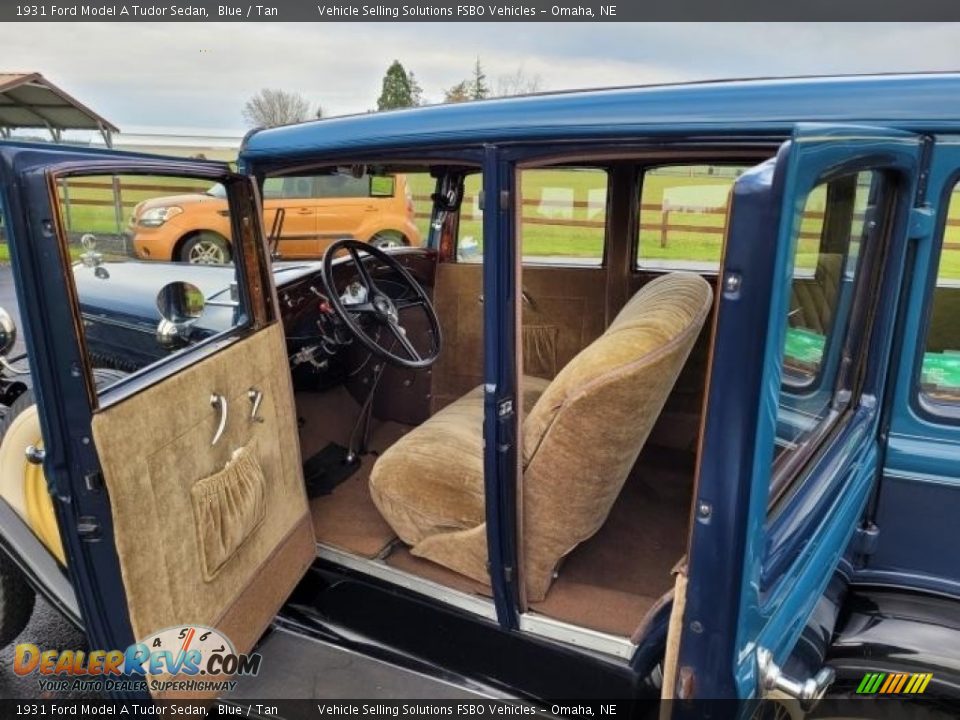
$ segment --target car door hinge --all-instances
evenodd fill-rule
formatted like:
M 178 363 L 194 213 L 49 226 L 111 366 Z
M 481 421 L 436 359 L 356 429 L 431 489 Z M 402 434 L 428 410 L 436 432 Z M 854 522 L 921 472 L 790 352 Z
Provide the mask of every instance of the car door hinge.
M 512 399 L 506 399 L 499 402 L 497 408 L 497 412 L 498 418 L 504 418 L 510 416 L 513 412 L 513 403 Z
M 510 191 L 506 190 L 501 190 L 499 196 L 499 202 L 500 210 L 504 211 L 509 210 L 511 197 Z
M 503 571 L 505 580 L 508 584 L 513 581 L 513 567 L 508 565 L 504 567 Z
M 920 239 L 931 235 L 934 228 L 936 218 L 933 208 L 928 204 L 921 206 L 912 208 L 910 212 L 908 237 L 912 239 Z
M 855 532 L 853 543 L 853 550 L 856 554 L 863 555 L 870 555 L 874 553 L 877 546 L 879 535 L 879 527 L 873 523 L 869 523 L 864 526 L 858 527 Z
M 77 526 L 77 532 L 81 539 L 88 542 L 99 541 L 101 533 L 101 527 L 99 521 L 94 516 L 82 516 L 78 518 Z

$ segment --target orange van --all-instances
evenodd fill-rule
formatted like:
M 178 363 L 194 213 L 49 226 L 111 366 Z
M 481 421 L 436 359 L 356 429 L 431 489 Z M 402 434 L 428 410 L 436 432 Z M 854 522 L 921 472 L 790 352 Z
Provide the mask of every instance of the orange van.
M 265 227 L 280 237 L 271 237 L 277 256 L 286 259 L 320 258 L 328 245 L 338 239 L 349 237 L 383 247 L 421 244 L 421 236 L 414 222 L 414 209 L 410 190 L 405 175 L 371 175 L 329 174 L 266 178 L 263 188 Z M 232 257 L 230 223 L 225 191 L 221 185 L 214 185 L 205 192 L 152 198 L 135 206 L 128 228 L 136 255 L 142 259 L 218 264 L 230 262 Z

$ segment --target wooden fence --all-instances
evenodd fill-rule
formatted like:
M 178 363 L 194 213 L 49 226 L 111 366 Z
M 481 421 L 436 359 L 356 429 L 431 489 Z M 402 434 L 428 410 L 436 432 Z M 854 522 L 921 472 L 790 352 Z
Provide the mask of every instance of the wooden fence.
M 66 224 L 72 230 L 71 208 L 75 206 L 93 206 L 113 209 L 120 233 L 122 229 L 122 209 L 135 207 L 144 197 L 134 198 L 130 196 L 151 193 L 155 196 L 195 193 L 202 190 L 200 185 L 176 185 L 141 183 L 112 183 L 100 181 L 72 181 L 60 183 Z M 727 208 L 709 207 L 692 209 L 678 206 L 665 208 L 659 204 L 645 203 L 640 206 L 641 212 L 660 212 L 660 222 L 640 222 L 640 230 L 657 232 L 661 248 L 668 248 L 670 232 L 683 232 L 722 236 L 726 233 Z M 604 229 L 604 220 L 585 220 L 527 215 L 527 208 L 552 208 L 576 210 L 598 209 L 596 204 L 585 201 L 541 200 L 526 198 L 521 202 L 524 208 L 523 223 L 531 225 Z M 721 222 L 709 225 L 671 222 L 671 217 L 679 214 L 717 216 Z M 417 210 L 415 215 L 419 220 L 429 219 L 429 195 L 413 195 Z M 102 191 L 103 197 L 73 197 L 74 191 Z M 824 212 L 807 212 L 805 218 L 822 222 Z M 819 239 L 819 232 L 803 231 L 799 236 L 804 239 Z M 946 242 L 943 248 L 951 250 L 960 249 L 960 242 Z M 947 220 L 947 227 L 960 228 L 960 218 Z

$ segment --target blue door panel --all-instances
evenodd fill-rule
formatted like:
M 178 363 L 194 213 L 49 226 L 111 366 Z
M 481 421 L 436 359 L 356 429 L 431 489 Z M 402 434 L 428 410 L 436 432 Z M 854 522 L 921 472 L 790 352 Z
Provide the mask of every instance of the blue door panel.
M 854 581 L 928 590 L 960 597 L 960 561 L 956 551 L 960 513 L 960 416 L 948 417 L 949 409 L 942 414 L 920 401 L 919 380 L 951 191 L 960 179 L 960 136 L 939 136 L 934 139 L 924 210 L 931 220 L 916 237 L 916 261 L 913 268 L 903 330 L 904 341 L 896 370 L 889 435 L 883 477 L 878 493 L 874 521 L 879 530 L 876 549 L 854 576 Z
M 688 556 L 688 589 L 680 645 L 678 697 L 753 697 L 757 688 L 756 650 L 763 645 L 782 666 L 787 660 L 848 547 L 864 513 L 878 470 L 877 401 L 886 373 L 894 304 L 878 302 L 863 393 L 849 420 L 830 438 L 801 486 L 771 521 L 768 510 L 774 448 L 778 438 L 778 421 L 790 416 L 781 406 L 782 360 L 794 267 L 794 242 L 808 194 L 822 180 L 872 168 L 896 178 L 898 192 L 889 263 L 894 266 L 904 251 L 907 222 L 920 166 L 921 140 L 915 135 L 885 128 L 797 125 L 790 141 L 781 147 L 776 159 L 745 173 L 734 186 L 721 281 L 714 358 L 708 389 L 707 413 L 695 503 L 696 512 Z M 897 288 L 898 277 L 883 281 Z

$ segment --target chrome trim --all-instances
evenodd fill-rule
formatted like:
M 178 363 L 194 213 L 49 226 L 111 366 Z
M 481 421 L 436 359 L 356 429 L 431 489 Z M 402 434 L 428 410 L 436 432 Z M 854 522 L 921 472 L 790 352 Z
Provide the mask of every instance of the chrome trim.
M 366 574 L 429 597 L 496 622 L 496 610 L 492 600 L 478 597 L 417 576 L 390 566 L 381 560 L 373 560 L 357 556 L 321 543 L 317 543 L 317 557 L 333 562 L 346 568 Z
M 247 395 L 252 405 L 250 417 L 250 422 L 264 423 L 264 418 L 258 414 L 264 396 L 262 391 L 255 387 L 251 387 L 248 391 Z
M 228 413 L 228 405 L 225 397 L 218 394 L 211 394 L 210 401 L 211 406 L 220 410 L 220 418 L 218 427 L 211 442 L 211 446 L 215 446 L 221 438 L 224 432 L 226 426 Z
M 332 562 L 345 568 L 369 575 L 482 617 L 497 622 L 496 610 L 492 600 L 472 595 L 420 577 L 388 565 L 381 559 L 367 559 L 321 543 L 317 543 L 316 557 Z M 637 647 L 626 638 L 584 628 L 528 612 L 520 616 L 520 630 L 529 634 L 623 659 L 631 659 Z
M 0 357 L 11 352 L 16 344 L 17 333 L 17 329 L 11 315 L 5 310 L 0 307 Z
M 581 627 L 531 612 L 520 614 L 520 629 L 533 635 L 629 660 L 636 650 L 636 646 L 627 638 Z

